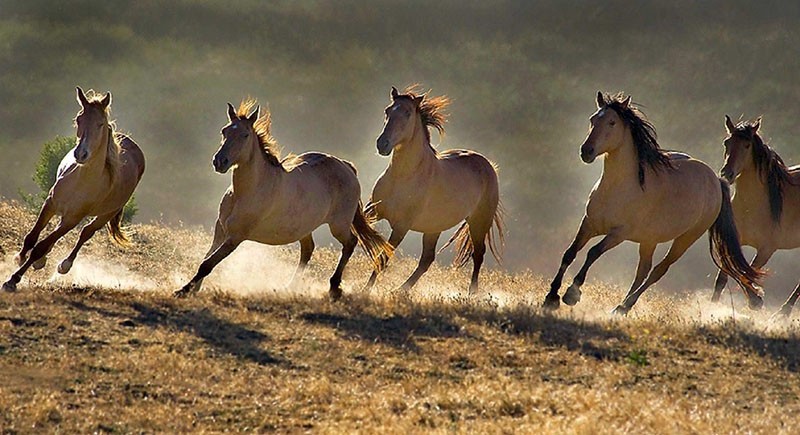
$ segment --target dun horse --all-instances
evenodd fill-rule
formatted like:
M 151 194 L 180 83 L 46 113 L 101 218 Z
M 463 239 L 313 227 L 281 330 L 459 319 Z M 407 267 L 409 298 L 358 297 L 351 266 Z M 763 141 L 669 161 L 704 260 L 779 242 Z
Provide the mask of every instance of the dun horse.
M 758 268 L 764 267 L 774 253 L 780 249 L 792 249 L 800 247 L 800 167 L 787 168 L 780 156 L 763 141 L 759 134 L 761 119 L 749 123 L 741 122 L 735 125 L 727 115 L 725 119 L 728 137 L 724 140 L 725 162 L 720 174 L 736 187 L 732 202 L 733 210 L 742 245 L 750 246 L 758 250 L 751 267 Z M 777 314 L 789 316 L 800 293 L 799 284 Z M 717 277 L 712 301 L 717 301 L 727 282 L 727 275 L 721 271 Z
M 229 123 L 222 129 L 222 145 L 213 158 L 214 170 L 223 174 L 233 167 L 232 184 L 222 199 L 211 247 L 196 274 L 184 287 L 176 292 L 175 296 L 185 296 L 200 289 L 202 280 L 245 239 L 271 245 L 281 245 L 299 241 L 301 250 L 299 263 L 295 277 L 301 275 L 312 255 L 315 246 L 311 232 L 327 222 L 332 234 L 343 246 L 337 267 L 330 280 L 330 296 L 335 300 L 343 294 L 340 285 L 343 272 L 357 244 L 361 244 L 374 263 L 376 270 L 380 270 L 394 249 L 371 227 L 371 223 L 363 211 L 360 199 L 360 187 L 354 166 L 350 163 L 327 154 L 312 152 L 281 159 L 275 141 L 270 132 L 271 120 L 269 110 L 260 115 L 256 100 L 248 99 L 239 106 L 238 111 L 228 104 Z
M 748 264 L 742 253 L 734 220 L 728 183 L 718 177 L 707 165 L 684 154 L 667 152 L 659 148 L 654 128 L 639 109 L 630 103 L 630 98 L 622 95 L 610 96 L 597 92 L 597 110 L 590 118 L 590 131 L 580 150 L 582 161 L 592 163 L 599 155 L 605 155 L 602 177 L 591 192 L 584 216 L 575 239 L 563 255 L 562 262 L 544 302 L 545 308 L 558 308 L 559 292 L 564 273 L 577 254 L 591 238 L 601 235 L 606 236 L 589 250 L 584 264 L 561 299 L 565 304 L 574 305 L 581 299 L 580 288 L 585 281 L 589 267 L 605 252 L 626 240 L 639 243 L 639 261 L 635 278 L 625 299 L 614 311 L 619 314 L 626 314 L 645 290 L 660 279 L 667 271 L 702 234 L 708 230 L 712 258 L 723 271 L 737 280 L 746 291 L 751 308 L 759 308 L 763 303 L 758 281 L 762 273 Z M 671 240 L 672 244 L 664 259 L 651 270 L 652 258 L 657 244 Z
M 7 291 L 13 291 L 29 267 L 40 270 L 46 263 L 46 257 L 56 241 L 79 224 L 86 216 L 94 216 L 93 220 L 82 228 L 79 239 L 71 252 L 58 266 L 58 272 L 64 274 L 69 271 L 81 247 L 93 236 L 96 231 L 106 225 L 113 240 L 122 245 L 127 244 L 128 240 L 121 226 L 123 208 L 133 193 L 145 169 L 144 155 L 134 141 L 125 135 L 115 133 L 113 123 L 109 122 L 110 92 L 103 97 L 90 91 L 89 98 L 78 86 L 77 97 L 81 107 L 76 119 L 78 141 L 76 147 L 65 156 L 59 166 L 56 180 L 41 209 L 35 224 L 24 240 L 22 248 L 16 258 L 20 267 L 2 287 Z M 55 215 L 61 215 L 60 223 L 54 231 L 42 240 L 37 241 L 41 232 Z
M 455 241 L 458 246 L 455 262 L 462 266 L 472 257 L 474 267 L 469 291 L 477 290 L 479 274 L 487 245 L 498 261 L 500 257 L 498 242 L 502 245 L 503 227 L 499 202 L 498 179 L 495 166 L 481 154 L 466 150 L 451 150 L 438 152 L 430 144 L 430 127 L 435 128 L 441 135 L 444 131 L 445 109 L 450 101 L 444 96 L 432 98 L 416 94 L 413 87 L 400 94 L 394 86 L 391 91 L 391 103 L 385 110 L 385 126 L 377 141 L 378 153 L 384 156 L 392 155 L 389 166 L 376 182 L 367 209 L 369 214 L 388 221 L 392 228 L 389 243 L 396 248 L 410 230 L 423 233 L 423 248 L 418 267 L 403 285 L 403 289 L 410 289 L 427 270 L 435 259 L 437 242 L 442 232 L 464 221 L 445 247 Z M 367 288 L 373 285 L 377 277 L 377 272 L 370 277 Z M 491 233 L 492 225 L 497 229 L 497 238 Z

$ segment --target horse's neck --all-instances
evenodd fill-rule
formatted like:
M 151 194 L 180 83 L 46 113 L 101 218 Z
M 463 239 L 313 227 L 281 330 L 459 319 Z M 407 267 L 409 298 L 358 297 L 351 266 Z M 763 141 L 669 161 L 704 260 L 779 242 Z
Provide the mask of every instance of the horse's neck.
M 411 139 L 405 144 L 393 151 L 390 165 L 391 173 L 397 176 L 412 176 L 425 171 L 436 163 L 436 156 L 427 139 L 424 129 L 426 128 L 421 121 L 418 121 Z
M 89 160 L 80 167 L 80 173 L 82 177 L 89 178 L 91 179 L 91 183 L 99 185 L 97 182 L 97 177 L 108 176 L 113 182 L 113 174 L 106 174 L 107 161 L 109 157 L 108 152 L 108 143 L 106 143 L 93 154 Z M 107 141 L 113 140 L 112 132 L 109 130 Z
M 605 157 L 601 184 L 605 184 L 616 185 L 626 183 L 639 183 L 638 173 L 639 169 L 638 159 L 631 135 L 626 133 L 624 143 L 618 148 L 608 153 Z
M 757 198 L 762 197 L 766 199 L 768 194 L 768 186 L 766 176 L 765 176 L 759 172 L 755 165 L 751 165 L 744 169 L 735 180 L 736 196 L 739 196 L 740 200 L 745 199 L 752 200 L 752 198 Z
M 246 162 L 238 164 L 233 171 L 233 187 L 235 195 L 243 195 L 248 196 L 253 193 L 258 192 L 265 192 L 273 190 L 277 187 L 281 179 L 281 168 L 268 163 L 263 157 L 257 154 L 261 150 L 254 150 L 253 154 L 250 159 Z

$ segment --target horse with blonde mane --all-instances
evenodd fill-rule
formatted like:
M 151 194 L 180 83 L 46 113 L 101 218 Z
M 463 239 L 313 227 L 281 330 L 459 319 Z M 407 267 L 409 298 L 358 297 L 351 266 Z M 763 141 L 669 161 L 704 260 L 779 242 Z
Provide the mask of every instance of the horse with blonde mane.
M 430 127 L 442 134 L 446 117 L 444 110 L 449 103 L 448 97 L 430 97 L 426 94 L 419 95 L 413 85 L 402 94 L 392 86 L 391 103 L 385 110 L 385 126 L 377 141 L 378 154 L 391 157 L 390 164 L 375 184 L 367 208 L 368 214 L 388 221 L 392 229 L 388 244 L 396 248 L 410 230 L 423 233 L 423 250 L 417 268 L 401 287 L 406 290 L 410 289 L 427 270 L 435 259 L 437 243 L 441 233 L 463 221 L 460 227 L 443 249 L 455 241 L 458 246 L 454 263 L 464 266 L 472 257 L 473 269 L 469 291 L 477 291 L 479 274 L 487 245 L 498 262 L 504 229 L 499 201 L 498 179 L 495 165 L 481 154 L 466 150 L 451 150 L 439 152 L 430 145 Z M 367 288 L 375 284 L 377 272 L 370 277 Z M 491 232 L 493 225 L 497 232 L 497 238 Z
M 204 278 L 245 240 L 271 245 L 282 245 L 299 241 L 301 250 L 295 278 L 301 275 L 312 256 L 315 247 L 312 232 L 321 225 L 328 224 L 331 233 L 343 246 L 335 272 L 330 279 L 330 297 L 335 300 L 342 296 L 341 283 L 343 272 L 357 244 L 361 245 L 372 261 L 376 270 L 380 270 L 394 250 L 372 227 L 362 208 L 360 186 L 355 168 L 351 163 L 323 153 L 311 152 L 281 159 L 275 139 L 271 136 L 271 117 L 268 109 L 261 113 L 255 99 L 246 99 L 237 110 L 228 102 L 228 124 L 221 130 L 222 144 L 212 160 L 216 172 L 225 173 L 233 167 L 232 183 L 222 199 L 211 246 L 194 277 L 181 289 L 175 292 L 175 296 L 182 297 L 198 291 Z
M 559 307 L 559 291 L 565 271 L 574 260 L 577 253 L 595 236 L 604 235 L 603 239 L 589 250 L 584 264 L 561 299 L 566 305 L 574 305 L 580 300 L 582 287 L 590 267 L 603 253 L 627 240 L 639 243 L 639 261 L 634 281 L 625 299 L 613 312 L 626 315 L 644 291 L 660 279 L 667 271 L 704 232 L 709 231 L 711 256 L 719 268 L 739 282 L 746 293 L 750 307 L 754 309 L 763 306 L 762 293 L 758 284 L 762 274 L 760 270 L 749 265 L 742 254 L 732 210 L 729 185 L 704 163 L 685 154 L 663 151 L 658 144 L 654 128 L 628 96 L 621 94 L 613 96 L 597 92 L 597 111 L 590 118 L 590 132 L 579 150 L 584 163 L 592 163 L 599 155 L 605 155 L 602 176 L 590 194 L 585 213 L 575 239 L 566 251 L 543 304 L 545 308 L 554 309 Z M 653 256 L 657 244 L 672 241 L 671 247 L 662 261 L 651 270 Z
M 7 291 L 13 291 L 28 268 L 40 269 L 46 265 L 46 257 L 57 240 L 74 228 L 86 217 L 93 216 L 92 220 L 82 228 L 79 238 L 71 252 L 58 266 L 58 273 L 65 274 L 70 270 L 79 250 L 100 228 L 107 225 L 112 240 L 121 245 L 127 245 L 129 241 L 121 225 L 123 209 L 139 182 L 145 169 L 144 155 L 136 143 L 126 135 L 115 133 L 114 123 L 109 121 L 111 98 L 110 92 L 102 96 L 91 91 L 88 97 L 78 86 L 77 99 L 81 107 L 75 120 L 78 140 L 76 146 L 64 157 L 59 166 L 56 180 L 47 197 L 31 230 L 24 239 L 23 245 L 16 258 L 19 268 L 2 287 Z M 42 240 L 37 241 L 41 232 L 55 215 L 62 216 L 56 230 Z
M 777 250 L 794 249 L 800 247 L 800 166 L 787 167 L 779 155 L 763 141 L 759 133 L 761 118 L 751 122 L 740 122 L 735 125 L 726 114 L 725 121 L 728 137 L 723 141 L 725 162 L 720 174 L 736 187 L 732 202 L 733 212 L 742 245 L 754 247 L 757 252 L 751 264 L 753 268 L 763 268 Z M 776 315 L 789 317 L 800 293 L 799 284 Z M 716 279 L 712 301 L 718 301 L 727 281 L 727 275 L 721 270 Z

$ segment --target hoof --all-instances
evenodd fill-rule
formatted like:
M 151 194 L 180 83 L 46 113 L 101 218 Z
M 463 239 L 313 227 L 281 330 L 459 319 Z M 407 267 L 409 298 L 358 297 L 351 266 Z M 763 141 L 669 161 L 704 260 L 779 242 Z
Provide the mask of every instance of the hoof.
M 2 287 L 2 290 L 6 292 L 14 292 L 17 290 L 16 283 L 13 282 L 9 280 L 10 281 L 5 282 Z
M 764 303 L 762 298 L 759 296 L 752 296 L 748 298 L 748 305 L 751 310 L 759 310 L 763 307 Z
M 190 282 L 188 283 L 179 290 L 178 290 L 173 293 L 173 297 L 178 298 L 185 298 L 197 291 L 197 286 Z
M 556 293 L 548 293 L 545 298 L 544 303 L 543 301 L 542 307 L 547 310 L 557 310 L 560 305 L 560 296 Z
M 790 318 L 792 310 L 792 306 L 783 305 L 780 310 L 774 313 L 770 318 L 770 322 L 777 323 L 783 322 L 787 322 Z
M 713 303 L 717 303 L 720 301 L 721 293 L 722 292 L 714 292 L 711 298 L 711 302 Z
M 47 257 L 45 256 L 36 261 L 32 264 L 33 269 L 35 270 L 39 270 L 45 267 L 47 263 Z
M 563 295 L 562 300 L 566 305 L 573 306 L 579 302 L 581 298 L 581 292 L 577 286 L 571 285 Z
M 622 316 L 627 316 L 627 315 L 630 310 L 630 308 L 626 308 L 626 307 L 622 305 L 618 305 L 612 312 L 613 315 Z
M 343 292 L 341 288 L 337 287 L 335 288 L 331 288 L 329 291 L 329 296 L 331 300 L 335 302 L 340 300 L 343 296 Z
M 58 273 L 63 275 L 64 274 L 68 273 L 71 269 L 73 262 L 68 259 L 64 259 L 59 265 L 57 269 Z

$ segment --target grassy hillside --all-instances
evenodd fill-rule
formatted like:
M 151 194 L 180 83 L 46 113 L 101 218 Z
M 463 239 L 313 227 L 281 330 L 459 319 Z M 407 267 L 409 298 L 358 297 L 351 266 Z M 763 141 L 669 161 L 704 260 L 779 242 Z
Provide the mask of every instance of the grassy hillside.
M 467 273 L 439 265 L 408 296 L 391 291 L 414 266 L 414 258 L 400 258 L 370 295 L 351 290 L 342 303 L 329 303 L 323 285 L 337 254 L 326 247 L 316 253 L 307 284 L 291 290 L 282 289 L 295 261 L 296 249 L 250 246 L 221 265 L 199 297 L 178 301 L 169 296 L 189 275 L 211 237 L 198 229 L 137 225 L 134 248 L 124 250 L 111 246 L 103 234 L 90 242 L 68 277 L 50 278 L 68 244 L 60 243 L 45 270 L 29 274 L 17 293 L 0 295 L 0 429 L 5 432 L 54 431 L 70 432 L 207 431 L 233 430 L 342 432 L 349 431 L 519 432 L 540 430 L 579 433 L 797 433 L 800 408 L 800 341 L 796 321 L 789 325 L 768 325 L 765 316 L 706 303 L 707 295 L 666 296 L 654 290 L 624 320 L 604 314 L 620 299 L 625 289 L 596 283 L 587 286 L 580 306 L 551 315 L 536 308 L 547 289 L 543 277 L 488 269 L 480 294 L 466 296 Z M 12 269 L 11 258 L 33 216 L 12 204 L 0 202 L 0 243 L 3 279 Z M 368 276 L 366 259 L 358 254 L 344 284 L 356 289 Z

